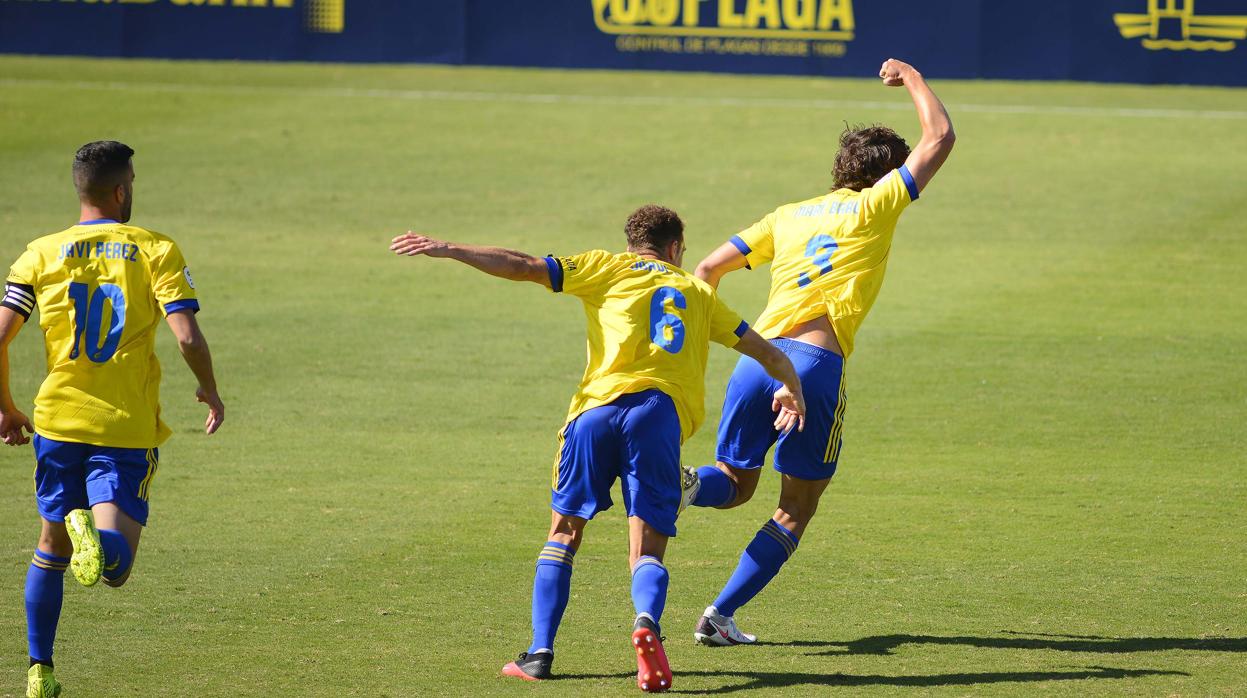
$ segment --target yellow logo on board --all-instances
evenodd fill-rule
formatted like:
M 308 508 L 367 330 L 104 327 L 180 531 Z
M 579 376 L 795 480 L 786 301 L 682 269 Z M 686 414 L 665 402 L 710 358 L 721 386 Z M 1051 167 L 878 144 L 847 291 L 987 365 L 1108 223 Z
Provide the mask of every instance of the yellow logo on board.
M 795 39 L 848 41 L 853 39 L 855 27 L 852 0 L 746 0 L 742 8 L 736 0 L 592 0 L 596 25 L 603 33 L 680 37 L 719 37 L 769 39 Z M 709 22 L 702 21 L 703 5 L 709 5 Z
M 57 0 L 62 3 L 77 2 L 84 4 L 109 3 L 132 5 L 155 5 L 165 3 L 180 7 L 221 7 L 294 9 L 296 0 Z M 318 33 L 342 33 L 345 29 L 345 0 L 303 0 L 304 10 L 304 26 L 308 31 Z M 51 0 L 22 0 L 28 2 L 51 2 Z M 0 0 L 6 2 L 11 0 Z
M 653 52 L 677 54 L 738 55 L 839 58 L 846 54 L 848 42 L 854 39 L 856 29 L 852 0 L 592 0 L 595 24 L 602 33 L 615 36 L 615 48 L 622 52 Z
M 220 7 L 224 6 L 239 7 L 260 7 L 293 8 L 295 0 L 167 0 L 169 4 L 177 6 L 205 6 Z M 104 3 L 146 5 L 159 4 L 165 0 L 58 0 L 62 3 L 73 2 L 79 2 L 83 4 L 91 4 Z M 40 2 L 49 2 L 52 0 L 36 0 Z M 29 2 L 35 0 L 23 0 Z
M 1141 44 L 1148 50 L 1159 50 L 1232 51 L 1236 46 L 1236 41 L 1247 40 L 1247 16 L 1195 15 L 1195 0 L 1147 0 L 1147 14 L 1117 13 L 1113 18 L 1123 38 L 1130 39 L 1144 37 Z M 1161 38 L 1162 24 L 1172 24 L 1176 22 L 1181 38 Z

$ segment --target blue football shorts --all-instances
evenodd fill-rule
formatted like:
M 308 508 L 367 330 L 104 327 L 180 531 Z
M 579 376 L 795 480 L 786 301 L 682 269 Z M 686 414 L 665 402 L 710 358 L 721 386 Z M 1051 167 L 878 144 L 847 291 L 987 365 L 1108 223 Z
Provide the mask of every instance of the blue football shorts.
M 616 480 L 621 480 L 622 497 L 628 516 L 637 516 L 663 535 L 676 536 L 675 522 L 681 497 L 680 476 L 681 425 L 674 403 L 668 395 L 656 389 L 620 396 L 608 404 L 587 410 L 568 423 L 560 434 L 560 446 L 555 468 L 551 507 L 559 513 L 589 519 L 612 506 L 611 490 Z
M 774 468 L 781 473 L 805 480 L 821 480 L 834 476 L 839 456 L 845 405 L 844 359 L 831 351 L 809 344 L 786 338 L 778 338 L 770 341 L 790 358 L 801 381 L 807 409 L 804 432 L 793 430 L 781 436 L 772 426 L 777 413 L 772 411 L 773 393 L 782 385 L 770 377 L 759 363 L 747 356 L 740 359 L 730 379 L 726 392 L 718 434 L 717 460 L 735 468 L 754 469 L 761 467 L 768 451 L 775 444 Z
M 98 503 L 112 502 L 141 525 L 146 525 L 149 511 L 148 499 L 150 486 L 158 468 L 158 449 L 104 447 L 49 439 L 36 434 L 33 439 L 36 458 L 35 481 L 37 504 L 40 515 L 48 521 L 62 522 L 71 510 L 88 508 Z

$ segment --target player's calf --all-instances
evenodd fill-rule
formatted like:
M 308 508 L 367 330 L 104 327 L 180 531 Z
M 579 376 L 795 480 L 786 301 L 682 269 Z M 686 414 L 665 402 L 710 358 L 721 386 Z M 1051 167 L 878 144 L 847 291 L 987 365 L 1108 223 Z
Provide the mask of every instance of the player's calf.
M 781 484 L 781 491 L 777 509 L 774 516 L 774 520 L 798 539 L 803 535 L 806 528 L 814 517 L 818 509 L 821 497 L 830 482 L 830 478 L 818 480 L 808 480 L 783 474 Z
M 64 573 L 71 563 L 68 556 L 58 556 L 40 549 L 36 549 L 27 572 L 24 597 L 27 625 L 28 652 L 31 664 L 28 680 L 27 694 L 36 696 L 55 695 L 59 692 L 59 686 L 52 677 L 52 661 L 56 632 L 62 607 L 64 588 Z
M 107 585 L 115 588 L 123 586 L 129 577 L 133 561 L 133 553 L 129 543 L 120 531 L 111 529 L 97 529 L 104 555 L 104 561 L 102 569 L 102 581 Z
M 727 509 L 737 507 L 751 500 L 757 486 L 760 469 L 749 469 L 735 468 L 720 462 L 715 465 L 703 466 L 694 471 L 698 482 L 697 490 L 692 494 L 691 501 L 693 506 Z

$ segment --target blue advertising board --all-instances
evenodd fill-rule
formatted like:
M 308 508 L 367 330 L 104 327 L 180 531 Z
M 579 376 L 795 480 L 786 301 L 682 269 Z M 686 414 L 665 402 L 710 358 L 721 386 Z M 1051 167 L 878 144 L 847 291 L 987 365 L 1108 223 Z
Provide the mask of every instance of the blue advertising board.
M 909 60 L 931 77 L 1113 81 L 1117 82 L 1247 85 L 1247 0 L 1048 0 L 1041 2 L 968 0 L 355 0 L 0 0 L 0 53 L 265 60 L 404 62 L 582 68 L 678 70 L 841 76 L 870 75 L 887 56 Z

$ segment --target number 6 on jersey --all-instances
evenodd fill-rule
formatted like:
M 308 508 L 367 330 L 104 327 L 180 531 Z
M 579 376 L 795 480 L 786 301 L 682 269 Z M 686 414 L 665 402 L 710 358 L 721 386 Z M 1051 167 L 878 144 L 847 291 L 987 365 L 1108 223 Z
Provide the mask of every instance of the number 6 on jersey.
M 685 296 L 675 288 L 663 286 L 655 290 L 651 298 L 650 323 L 650 338 L 655 345 L 672 354 L 678 353 L 684 345 L 685 328 L 680 316 L 667 311 L 667 302 L 670 300 L 675 309 L 687 309 L 687 302 Z

